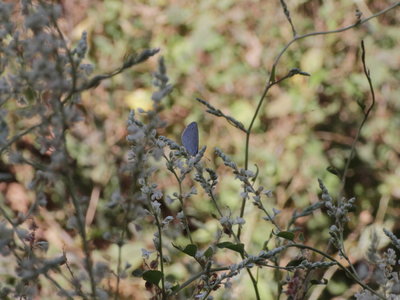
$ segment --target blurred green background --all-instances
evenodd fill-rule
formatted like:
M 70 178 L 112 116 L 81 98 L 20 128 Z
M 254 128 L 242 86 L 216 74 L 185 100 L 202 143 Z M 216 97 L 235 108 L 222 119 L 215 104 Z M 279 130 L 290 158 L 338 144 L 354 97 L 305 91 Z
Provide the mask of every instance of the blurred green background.
M 353 262 L 360 260 L 368 244 L 370 229 L 384 226 L 398 233 L 400 229 L 398 224 L 400 192 L 400 113 L 400 67 L 399 26 L 400 10 L 396 9 L 355 29 L 337 34 L 307 38 L 292 45 L 282 58 L 276 72 L 277 79 L 296 67 L 310 73 L 311 77 L 296 76 L 271 89 L 255 125 L 251 139 L 250 168 L 259 167 L 259 183 L 275 193 L 266 205 L 283 211 L 277 221 L 284 226 L 294 211 L 318 201 L 318 178 L 322 178 L 333 195 L 338 195 L 339 179 L 325 170 L 329 166 L 342 170 L 352 142 L 363 116 L 357 101 L 369 105 L 371 97 L 360 59 L 360 41 L 364 40 L 367 51 L 367 61 L 378 101 L 364 129 L 351 164 L 345 195 L 357 197 L 357 209 L 350 220 L 346 245 Z M 207 145 L 208 166 L 217 169 L 220 179 L 217 189 L 219 200 L 230 207 L 236 217 L 240 208 L 240 184 L 214 155 L 214 147 L 219 147 L 243 167 L 245 135 L 223 120 L 208 114 L 195 98 L 200 97 L 248 126 L 271 70 L 272 63 L 285 44 L 292 39 L 292 32 L 278 1 L 235 0 L 169 1 L 150 1 L 82 0 L 62 2 L 65 16 L 61 27 L 72 42 L 78 41 L 83 30 L 88 32 L 89 47 L 88 62 L 93 63 L 96 75 L 119 67 L 126 54 L 148 48 L 160 47 L 174 90 L 165 103 L 162 118 L 169 124 L 160 134 L 180 142 L 181 131 L 190 121 L 197 121 L 200 128 L 200 145 Z M 107 81 L 82 96 L 86 119 L 73 130 L 68 141 L 72 155 L 77 159 L 88 196 L 97 190 L 99 201 L 96 215 L 89 233 L 95 244 L 95 259 L 116 262 L 117 247 L 101 237 L 113 224 L 105 204 L 121 182 L 129 186 L 129 179 L 121 169 L 126 165 L 126 120 L 130 109 L 149 108 L 152 90 L 151 74 L 157 67 L 157 57 L 147 62 Z M 286 1 L 298 34 L 336 29 L 354 23 L 356 7 L 367 17 L 390 5 L 393 1 L 357 1 L 358 7 L 351 1 L 299 1 Z M 189 213 L 201 226 L 194 233 L 195 240 L 204 247 L 213 241 L 217 224 L 210 214 L 212 206 L 201 193 L 186 205 Z M 258 253 L 272 228 L 249 202 L 247 206 L 243 238 L 250 253 Z M 298 225 L 304 233 L 306 243 L 322 249 L 326 248 L 330 221 L 324 213 L 317 213 L 311 217 L 299 220 Z M 142 263 L 140 248 L 151 248 L 153 228 L 143 221 L 143 231 L 134 231 L 131 242 L 123 247 L 123 260 L 131 263 L 133 269 Z M 323 276 L 330 280 L 327 289 L 311 294 L 320 299 L 347 299 L 357 290 L 357 286 L 332 272 Z M 248 278 L 244 272 L 232 281 L 233 287 L 225 292 L 221 289 L 215 293 L 215 299 L 253 299 L 253 292 Z M 122 281 L 122 294 L 128 299 L 144 299 L 148 297 L 142 280 L 130 276 Z M 166 270 L 181 282 L 191 275 L 190 270 L 179 262 L 190 263 L 190 258 L 180 256 L 172 249 L 168 249 L 172 262 Z M 273 299 L 276 292 L 272 271 L 260 269 L 259 276 L 262 299 Z M 171 193 L 177 189 L 174 178 L 165 172 L 157 182 L 164 191 Z M 55 220 L 63 220 L 68 209 L 59 212 L 61 201 L 54 200 Z M 232 263 L 239 258 L 232 252 L 231 256 L 216 254 L 222 264 Z M 51 251 L 58 253 L 63 246 L 54 236 Z M 297 254 L 287 253 L 287 262 Z M 72 240 L 68 247 L 75 247 Z

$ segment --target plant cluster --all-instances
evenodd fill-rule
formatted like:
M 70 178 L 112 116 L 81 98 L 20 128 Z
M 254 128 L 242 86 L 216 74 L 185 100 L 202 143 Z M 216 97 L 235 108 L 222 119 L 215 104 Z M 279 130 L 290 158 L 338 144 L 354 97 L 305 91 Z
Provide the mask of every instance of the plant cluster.
M 252 171 L 250 151 L 253 127 L 270 89 L 295 76 L 311 76 L 300 68 L 290 68 L 284 75 L 278 74 L 277 66 L 287 49 L 296 41 L 317 35 L 337 34 L 356 27 L 400 5 L 397 3 L 367 18 L 357 12 L 355 23 L 347 27 L 329 31 L 298 35 L 285 1 L 279 1 L 292 30 L 293 38 L 280 52 L 272 65 L 270 74 L 248 127 L 204 99 L 196 99 L 211 115 L 221 118 L 245 135 L 244 162 L 242 166 L 227 155 L 222 147 L 214 149 L 214 155 L 222 166 L 234 175 L 241 205 L 238 212 L 221 203 L 218 191 L 220 176 L 217 168 L 207 167 L 205 145 L 194 154 L 176 141 L 159 133 L 168 125 L 163 119 L 164 103 L 172 91 L 164 59 L 160 58 L 153 79 L 152 107 L 147 110 L 131 110 L 127 121 L 126 138 L 129 150 L 121 172 L 129 184 L 120 183 L 101 206 L 110 220 L 102 239 L 117 249 L 115 264 L 97 256 L 93 232 L 102 222 L 93 222 L 97 205 L 86 189 L 71 142 L 72 138 L 79 136 L 79 123 L 85 122 L 87 115 L 81 97 L 83 92 L 97 87 L 100 83 L 144 62 L 158 53 L 160 49 L 147 49 L 137 54 L 127 54 L 121 66 L 107 73 L 93 76 L 94 67 L 84 61 L 88 48 L 87 35 L 84 31 L 75 47 L 71 47 L 59 26 L 62 13 L 60 6 L 44 1 L 22 0 L 18 6 L 0 1 L 1 26 L 0 31 L 0 167 L 6 171 L 1 173 L 2 191 L 7 187 L 7 182 L 24 181 L 30 198 L 26 211 L 16 210 L 8 206 L 3 192 L 0 196 L 0 255 L 8 259 L 7 270 L 0 286 L 1 299 L 34 299 L 41 296 L 43 282 L 51 283 L 59 296 L 69 299 L 122 299 L 121 286 L 128 277 L 139 277 L 152 299 L 212 299 L 217 290 L 224 297 L 229 297 L 238 277 L 245 276 L 249 278 L 256 299 L 262 299 L 260 273 L 271 271 L 276 289 L 275 298 L 305 299 L 313 286 L 330 284 L 322 275 L 327 268 L 339 268 L 349 279 L 360 287 L 355 295 L 356 299 L 398 299 L 400 292 L 397 251 L 400 251 L 400 239 L 388 230 L 383 230 L 393 246 L 380 255 L 377 237 L 373 238 L 368 253 L 368 272 L 361 272 L 348 255 L 344 240 L 348 223 L 355 208 L 355 199 L 342 196 L 347 174 L 360 134 L 376 103 L 371 74 L 367 67 L 365 45 L 361 43 L 361 62 L 372 100 L 359 101 L 362 117 L 343 172 L 335 172 L 343 185 L 337 197 L 332 196 L 322 180 L 318 180 L 321 193 L 319 201 L 301 210 L 295 210 L 289 218 L 282 217 L 283 211 L 273 206 L 274 192 L 260 181 L 258 165 Z M 56 253 L 51 253 L 52 242 L 43 238 L 42 229 L 51 217 L 52 206 L 64 211 L 61 219 L 53 217 L 51 224 L 61 227 L 73 237 L 79 237 L 81 250 L 78 254 L 66 248 Z M 318 212 L 325 214 L 332 220 L 329 229 L 330 238 L 324 250 L 310 246 L 297 221 L 312 216 Z M 190 200 L 195 198 L 212 203 L 207 215 L 215 221 L 213 242 L 205 244 L 196 239 L 195 230 L 204 225 L 191 214 Z M 129 256 L 138 254 L 124 252 L 124 247 L 134 242 L 134 236 L 149 224 L 153 225 L 152 243 L 141 250 L 143 261 L 140 267 L 132 267 Z M 243 238 L 246 228 L 246 211 L 252 205 L 257 211 L 260 225 L 266 228 L 261 248 L 257 249 Z M 180 260 L 192 277 L 179 280 L 168 272 L 173 259 Z M 173 191 L 163 185 L 166 173 L 174 180 Z

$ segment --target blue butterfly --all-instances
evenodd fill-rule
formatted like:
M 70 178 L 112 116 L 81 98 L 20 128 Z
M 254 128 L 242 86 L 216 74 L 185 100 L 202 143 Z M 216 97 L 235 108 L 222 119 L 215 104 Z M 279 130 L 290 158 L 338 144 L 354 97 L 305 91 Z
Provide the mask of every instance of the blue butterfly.
M 182 143 L 185 148 L 189 154 L 193 156 L 197 154 L 198 152 L 199 142 L 199 138 L 198 127 L 196 122 L 192 122 L 187 126 L 183 132 L 181 137 Z

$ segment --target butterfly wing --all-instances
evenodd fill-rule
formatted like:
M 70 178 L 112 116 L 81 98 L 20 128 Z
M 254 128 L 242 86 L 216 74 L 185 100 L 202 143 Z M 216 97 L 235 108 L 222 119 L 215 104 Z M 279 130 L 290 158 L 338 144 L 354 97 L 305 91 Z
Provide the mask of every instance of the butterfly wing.
M 183 146 L 184 146 L 189 154 L 195 156 L 198 152 L 199 140 L 198 127 L 196 122 L 191 122 L 185 129 L 182 134 L 181 138 Z

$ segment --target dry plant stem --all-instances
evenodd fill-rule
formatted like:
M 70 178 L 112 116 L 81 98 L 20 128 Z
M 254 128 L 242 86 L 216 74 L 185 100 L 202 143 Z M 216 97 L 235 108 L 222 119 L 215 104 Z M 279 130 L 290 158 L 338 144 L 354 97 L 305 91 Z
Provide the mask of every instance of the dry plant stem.
M 203 275 L 210 273 L 224 271 L 230 270 L 230 266 L 225 266 L 227 267 L 223 267 L 213 268 L 209 270 L 205 270 L 195 275 L 194 275 L 189 279 L 180 285 L 179 288 L 172 293 L 171 296 L 174 296 L 187 287 Z M 281 270 L 291 271 L 295 270 L 295 267 L 283 267 L 272 265 L 271 265 L 264 263 L 259 263 L 264 267 L 266 267 Z
M 185 218 L 185 229 L 188 235 L 189 239 L 192 245 L 193 244 L 194 244 L 193 240 L 191 236 L 190 229 L 189 229 L 187 216 L 184 208 L 184 204 L 182 199 L 181 188 L 181 182 L 179 182 L 179 184 L 180 194 L 178 198 L 181 205 L 182 211 Z
M 85 223 L 83 219 L 84 214 L 81 209 L 78 199 L 76 198 L 74 186 L 70 170 L 68 169 L 65 176 L 65 181 L 66 185 L 71 197 L 74 208 L 76 212 L 78 229 L 80 235 L 81 235 L 84 254 L 85 254 L 85 260 L 86 270 L 88 273 L 91 287 L 92 299 L 97 299 L 96 292 L 96 284 L 94 279 L 93 268 L 93 264 L 91 258 L 91 252 L 89 248 L 89 244 L 87 239 Z M 63 148 L 62 150 L 65 154 L 68 158 L 68 151 L 66 145 L 67 142 L 65 133 L 67 127 L 63 110 L 63 104 L 60 100 L 57 107 L 58 111 L 61 118 L 63 127 L 62 136 L 62 140 Z
M 211 198 L 213 203 L 221 218 L 223 217 L 223 215 L 222 211 L 219 206 L 217 200 L 216 200 L 214 195 L 211 189 L 210 191 L 209 189 L 208 193 Z M 237 243 L 240 243 L 240 241 L 235 233 L 231 230 L 231 234 L 232 234 L 234 238 Z
M 294 26 L 290 16 L 290 11 L 288 9 L 286 4 L 284 0 L 280 0 L 281 5 L 283 9 L 285 15 L 291 27 L 293 36 L 295 37 L 297 34 L 297 33 Z
M 60 38 L 62 45 L 66 52 L 68 57 L 69 62 L 71 66 L 72 85 L 70 91 L 66 97 L 61 101 L 64 104 L 70 100 L 74 94 L 78 93 L 96 86 L 102 81 L 113 77 L 123 72 L 127 69 L 133 65 L 127 64 L 129 65 L 124 64 L 120 67 L 108 73 L 96 76 L 92 80 L 85 84 L 77 88 L 77 80 L 76 73 L 77 67 L 74 61 L 73 56 L 69 48 L 62 32 L 58 25 L 57 21 L 52 17 L 52 21 Z M 44 5 L 42 1 L 39 2 Z
M 212 191 L 209 193 L 214 205 L 216 208 L 221 218 L 222 216 L 223 218 L 223 215 L 221 209 L 220 209 L 218 204 L 213 193 L 212 192 Z M 235 240 L 238 242 L 240 241 L 238 240 L 236 235 L 234 235 Z
M 269 81 L 264 89 L 263 93 L 259 101 L 255 112 L 248 128 L 246 132 L 246 136 L 245 157 L 245 169 L 248 170 L 249 158 L 249 150 L 250 144 L 249 144 L 251 132 L 252 128 L 257 117 L 261 107 L 268 92 L 271 87 L 293 76 L 294 75 L 289 72 L 287 75 L 282 78 L 278 80 L 273 82 Z M 246 202 L 246 198 L 243 198 L 240 213 L 240 217 L 243 218 L 245 207 Z M 241 231 L 241 227 L 239 226 L 237 234 L 237 235 L 240 240 Z M 269 79 L 272 80 L 272 78 Z
M 77 218 L 78 224 L 78 229 L 82 239 L 83 250 L 85 254 L 85 259 L 86 269 L 89 275 L 90 284 L 92 292 L 93 299 L 96 299 L 96 284 L 94 280 L 93 270 L 93 266 L 90 249 L 89 248 L 89 243 L 87 239 L 85 224 L 82 219 L 83 214 L 79 206 L 79 202 L 74 193 L 73 182 L 69 173 L 66 178 L 67 187 L 71 195 L 72 202 L 76 211 Z
M 28 128 L 20 133 L 14 136 L 13 137 L 9 142 L 0 149 L 0 155 L 9 147 L 15 142 L 19 139 L 27 134 L 28 134 L 35 129 L 38 128 L 43 125 L 43 122 L 40 123 Z
M 360 20 L 351 25 L 337 29 L 328 31 L 313 32 L 311 33 L 295 36 L 291 41 L 287 43 L 278 55 L 273 64 L 272 69 L 275 69 L 281 57 L 292 44 L 297 41 L 311 36 L 325 35 L 330 34 L 343 32 L 356 27 L 367 22 L 372 19 L 377 17 L 399 6 L 400 6 L 400 1 L 398 1 L 390 6 L 366 18 Z
M 6 219 L 13 228 L 14 232 L 17 232 L 17 227 L 12 220 L 7 214 L 6 212 L 0 204 L 0 212 L 2 216 Z M 24 246 L 24 248 L 28 248 L 28 247 L 23 239 L 18 235 L 17 235 L 21 241 Z M 4 200 L 2 193 L 1 196 L 1 202 L 5 201 Z M 20 259 L 20 257 L 16 254 L 17 259 Z
M 272 218 L 264 206 L 260 200 L 259 207 L 267 216 L 273 225 L 277 228 L 278 232 L 282 231 L 281 230 L 279 226 L 275 221 L 274 218 Z
M 259 111 L 261 107 L 270 88 L 274 85 L 287 78 L 287 77 L 277 81 L 274 81 L 275 71 L 277 65 L 281 57 L 287 50 L 292 44 L 299 40 L 309 37 L 314 36 L 331 34 L 343 32 L 356 27 L 393 9 L 400 6 L 400 2 L 397 2 L 392 5 L 367 18 L 361 19 L 353 24 L 345 27 L 334 30 L 326 31 L 314 32 L 306 34 L 296 36 L 289 42 L 285 45 L 276 58 L 272 66 L 271 73 L 269 80 L 265 87 L 261 97 L 259 101 L 251 122 L 247 130 L 246 135 L 245 158 L 245 169 L 248 170 L 249 158 L 249 146 L 250 135 L 255 121 L 258 116 Z M 243 199 L 240 213 L 240 217 L 243 217 L 246 201 L 246 199 Z M 239 227 L 238 234 L 239 239 L 241 230 Z
M 160 267 L 162 275 L 161 280 L 162 288 L 161 293 L 162 291 L 162 299 L 164 300 L 166 299 L 165 286 L 165 278 L 164 269 L 163 258 L 162 239 L 162 230 L 161 225 L 159 221 L 157 216 L 156 215 L 156 220 L 159 236 L 159 243 L 160 243 L 159 247 L 160 261 Z
M 162 299 L 164 300 L 168 299 L 166 298 L 165 285 L 165 276 L 164 271 L 163 256 L 162 237 L 162 226 L 159 219 L 156 211 L 154 211 L 153 206 L 152 206 L 150 197 L 148 195 L 147 199 L 149 203 L 149 208 L 155 219 L 158 232 L 159 243 L 158 248 L 160 249 L 157 249 L 159 253 L 160 257 L 160 267 L 162 275 L 161 278 L 161 283 L 162 287 L 161 289 L 162 295 Z
M 71 195 L 72 202 L 76 211 L 78 229 L 82 239 L 83 248 L 85 256 L 85 262 L 87 271 L 89 276 L 92 294 L 92 299 L 96 299 L 96 284 L 94 279 L 93 270 L 93 266 L 91 258 L 91 254 L 87 238 L 85 224 L 83 220 L 83 214 L 79 205 L 79 202 L 74 193 L 73 182 L 69 173 L 66 177 L 66 181 L 67 187 Z
M 340 204 L 341 200 L 342 194 L 344 190 L 346 180 L 346 176 L 349 168 L 349 166 L 354 154 L 356 145 L 360 137 L 361 131 L 371 112 L 375 104 L 376 100 L 372 82 L 370 77 L 370 73 L 366 65 L 365 57 L 366 53 L 364 43 L 365 42 L 361 41 L 361 48 L 362 52 L 361 57 L 363 68 L 364 73 L 368 81 L 372 99 L 372 103 L 368 108 L 366 112 L 364 112 L 364 117 L 358 129 L 355 137 L 353 140 L 349 156 L 346 163 L 341 180 L 341 186 L 339 192 L 338 201 Z M 358 277 L 357 272 L 354 267 L 346 253 L 344 246 L 343 231 L 341 227 L 340 234 L 340 238 L 342 246 L 342 249 L 339 249 L 340 254 L 343 256 L 348 263 L 354 274 Z M 307 276 L 311 273 L 311 269 L 307 275 Z M 330 248 L 330 244 L 327 248 L 328 249 Z
M 131 210 L 133 206 L 133 199 L 132 197 L 128 199 L 127 207 L 124 214 L 123 218 L 121 231 L 120 238 L 118 242 L 118 246 L 119 248 L 118 253 L 117 274 L 117 282 L 114 296 L 114 300 L 118 300 L 120 281 L 121 264 L 122 256 L 122 249 L 123 245 L 130 221 Z M 138 186 L 137 181 L 139 177 L 141 169 L 141 165 L 137 165 L 132 171 L 131 176 L 132 180 L 132 184 L 130 188 L 132 196 L 136 191 L 141 189 Z M 144 161 L 144 153 L 139 151 L 137 158 L 137 162 L 140 162 Z M 150 206 L 151 208 L 151 203 Z
M 73 284 L 75 289 L 76 289 L 77 293 L 82 299 L 87 300 L 89 300 L 83 292 L 81 288 L 80 283 L 77 287 L 75 284 Z M 69 272 L 72 279 L 72 282 L 77 282 L 77 281 L 74 275 L 72 270 L 69 265 L 68 260 L 66 260 L 65 264 Z M 66 254 L 64 251 L 64 256 L 66 256 Z M 66 279 L 66 276 L 65 277 Z
M 337 260 L 333 257 L 329 255 L 324 252 L 312 247 L 306 245 L 293 243 L 295 244 L 290 244 L 286 245 L 286 248 L 294 247 L 302 249 L 307 249 L 319 254 L 324 257 L 336 263 L 338 267 L 340 267 L 350 278 L 356 282 L 365 289 L 369 291 L 375 295 L 379 298 L 385 300 L 386 298 L 382 295 L 378 293 L 365 284 L 360 280 L 359 279 L 357 275 L 351 272 Z M 260 265 L 266 265 L 262 263 L 261 263 Z
M 121 268 L 122 258 L 122 254 L 123 240 L 124 234 L 122 234 L 120 239 L 117 244 L 118 246 L 118 252 L 117 271 L 116 276 L 117 280 L 116 287 L 114 295 L 114 300 L 117 300 L 119 296 L 120 277 Z
M 393 9 L 400 5 L 400 2 L 398 2 L 385 9 L 367 18 L 362 19 L 351 25 L 338 29 L 329 31 L 319 32 L 315 32 L 302 35 L 294 37 L 281 51 L 276 58 L 274 62 L 272 67 L 272 71 L 269 79 L 266 85 L 259 101 L 255 112 L 246 133 L 245 160 L 245 169 L 248 170 L 249 158 L 250 137 L 253 126 L 262 105 L 270 88 L 274 85 L 289 77 L 285 77 L 277 81 L 274 80 L 276 67 L 281 57 L 292 44 L 301 39 L 306 38 L 311 36 L 324 35 L 343 32 L 356 27 L 360 25 Z M 240 217 L 243 218 L 246 202 L 246 198 L 243 198 L 240 213 Z M 240 241 L 241 227 L 239 227 L 237 235 Z M 366 113 L 369 114 L 370 110 Z
M 73 298 L 69 296 L 67 291 L 63 288 L 61 286 L 58 282 L 51 277 L 48 273 L 44 273 L 43 275 L 53 284 L 65 295 L 68 299 L 73 300 Z M 0 212 L 1 214 L 13 228 L 14 232 L 17 232 L 17 227 L 12 220 L 7 214 L 6 212 L 0 204 Z M 13 254 L 17 259 L 20 262 L 22 259 L 15 250 L 16 249 L 10 248 Z M 17 235 L 20 240 L 24 246 L 24 249 L 29 249 L 29 248 L 24 239 Z M 31 251 L 29 255 L 35 255 Z M 1 203 L 5 199 L 0 199 L 2 200 Z
M 333 262 L 345 272 L 350 278 L 356 282 L 365 289 L 368 290 L 379 298 L 385 300 L 386 298 L 372 289 L 361 281 L 359 279 L 356 275 L 351 272 L 337 260 L 333 257 L 329 255 L 324 252 L 310 246 L 299 244 L 293 243 L 295 244 L 289 244 L 284 247 L 288 248 L 293 247 L 301 249 L 307 249 L 316 253 L 317 253 Z M 206 299 L 213 289 L 215 287 L 221 283 L 222 279 L 221 279 L 216 282 L 213 285 L 202 299 Z M 266 266 L 270 266 L 261 262 L 260 265 Z M 203 274 L 198 275 L 194 276 L 197 278 Z M 191 282 L 192 281 L 196 279 L 190 278 Z
M 8 142 L 4 146 L 0 148 L 0 155 L 9 147 L 18 140 L 22 137 L 31 132 L 35 129 L 41 127 L 46 122 L 39 122 L 41 123 L 32 126 L 26 129 L 20 133 L 16 135 Z M 100 80 L 108 79 L 114 76 L 119 74 L 125 70 L 125 68 L 119 68 L 119 69 L 109 73 L 110 74 L 102 75 L 98 75 L 102 77 L 102 79 Z M 74 88 L 74 92 L 70 92 L 62 101 L 63 105 L 64 104 L 76 93 L 81 92 L 89 88 L 84 87 L 79 89 Z
M 370 72 L 366 65 L 365 55 L 366 53 L 363 40 L 361 43 L 362 54 L 361 57 L 362 58 L 363 70 L 368 82 L 371 94 L 372 100 L 371 104 L 368 108 L 366 112 L 364 112 L 364 117 L 358 129 L 355 137 L 352 144 L 349 156 L 346 163 L 342 177 L 341 182 L 340 195 L 339 193 L 338 201 L 341 201 L 341 197 L 345 186 L 347 173 L 349 168 L 350 163 L 354 154 L 355 150 L 356 143 L 358 142 L 361 132 L 361 131 L 365 124 L 374 106 L 376 101 L 375 94 L 370 75 Z
M 250 268 L 246 268 L 246 270 L 248 273 L 250 278 L 253 285 L 254 290 L 256 294 L 256 299 L 260 299 L 260 297 L 257 284 L 257 280 L 251 272 Z M 222 211 L 221 210 L 211 190 L 209 193 L 209 194 L 220 216 L 223 217 Z M 239 245 L 240 241 L 237 235 L 231 230 L 231 234 L 232 234 L 236 242 L 237 243 L 238 243 Z M 245 257 L 246 251 L 243 255 L 243 253 L 240 253 L 241 258 L 244 259 Z M 240 229 L 240 224 L 239 227 Z
M 287 248 L 294 247 L 302 249 L 307 249 L 317 253 L 326 258 L 336 263 L 350 278 L 356 282 L 365 289 L 369 291 L 381 299 L 385 300 L 386 298 L 380 294 L 375 291 L 367 285 L 363 283 L 363 282 L 359 280 L 357 275 L 351 272 L 337 260 L 333 257 L 329 255 L 324 252 L 310 246 L 299 244 L 293 243 L 295 244 L 290 244 L 286 245 Z
M 126 208 L 125 213 L 123 219 L 123 224 L 121 230 L 120 238 L 118 242 L 118 247 L 119 247 L 118 251 L 117 276 L 117 282 L 114 296 L 114 300 L 118 300 L 120 281 L 121 264 L 122 258 L 122 249 L 125 237 L 125 235 L 128 230 L 129 221 L 130 217 L 130 212 L 132 208 L 133 202 L 132 198 L 131 197 L 128 201 L 127 210 Z M 131 192 L 133 196 L 136 186 L 137 188 L 136 182 L 139 175 L 139 168 L 138 168 L 133 171 L 131 175 L 133 184 L 131 186 Z M 139 151 L 138 160 L 140 162 L 141 162 L 143 158 L 143 153 Z
M 82 238 L 83 248 L 85 255 L 86 268 L 89 276 L 93 299 L 96 299 L 96 285 L 94 279 L 92 267 L 91 255 L 87 239 L 85 225 L 82 219 L 83 215 L 77 199 L 74 193 L 73 183 L 70 172 L 66 176 L 66 184 L 71 195 L 72 201 L 77 214 L 78 229 Z M 56 20 L 52 17 L 52 22 L 59 36 L 65 50 L 67 54 L 71 67 L 72 85 L 69 93 L 65 100 L 69 99 L 76 91 L 76 67 L 71 53 Z M 65 133 L 66 125 L 62 105 L 63 107 L 63 101 L 59 102 L 58 112 L 61 116 L 64 129 L 62 135 L 64 149 L 62 150 L 67 154 L 66 143 Z M 41 5 L 45 6 L 44 2 L 40 1 Z M 31 130 L 35 128 L 33 127 L 28 129 Z
M 181 205 L 183 216 L 184 214 L 185 222 L 185 229 L 188 235 L 191 244 L 194 244 L 193 240 L 191 236 L 190 229 L 189 229 L 187 216 L 185 211 L 184 206 L 182 194 L 182 182 L 177 174 L 173 168 L 172 167 L 168 169 L 172 172 L 176 179 L 178 183 L 179 187 L 179 193 L 178 198 Z M 164 157 L 169 164 L 170 164 L 170 162 L 166 156 L 164 154 Z
M 202 300 L 206 300 L 211 292 L 213 291 L 215 287 L 217 287 L 220 283 L 221 285 L 222 281 L 226 278 L 221 278 L 215 282 L 208 290 L 201 299 Z M 257 299 L 260 299 L 258 294 L 257 293 L 258 297 Z
M 314 252 L 319 254 L 325 258 L 336 263 L 338 267 L 339 267 L 350 277 L 361 286 L 365 289 L 369 290 L 372 293 L 381 299 L 386 299 L 382 295 L 376 292 L 368 286 L 358 279 L 358 277 L 341 264 L 338 260 L 322 251 L 310 246 L 305 245 L 301 244 L 293 243 L 294 244 L 289 244 L 284 247 L 288 248 L 293 247 L 301 249 L 307 249 Z M 179 286 L 179 288 L 172 293 L 171 296 L 178 294 L 182 290 L 188 286 L 203 275 L 212 272 L 225 271 L 231 269 L 228 265 L 227 267 L 221 267 L 208 270 L 204 270 L 193 276 L 189 279 Z M 291 271 L 295 268 L 290 268 L 277 266 L 269 265 L 263 262 L 256 263 L 261 266 L 270 267 L 276 269 L 281 269 Z
M 70 100 L 74 94 L 84 91 L 97 86 L 103 80 L 111 78 L 121 73 L 133 65 L 123 65 L 115 70 L 105 74 L 98 75 L 93 78 L 87 83 L 77 88 L 76 85 L 77 78 L 76 77 L 76 66 L 74 62 L 72 54 L 68 46 L 64 36 L 61 31 L 56 20 L 52 16 L 52 21 L 60 38 L 62 42 L 62 45 L 65 50 L 66 51 L 71 68 L 72 83 L 71 88 L 67 96 L 66 95 L 62 101 L 61 99 L 62 104 L 66 104 Z M 19 139 L 25 135 L 38 128 L 44 124 L 44 121 L 25 130 L 19 134 L 14 136 L 9 142 L 0 149 L 0 155 L 10 146 Z M 43 1 L 40 1 L 41 5 L 45 5 Z
M 171 295 L 172 296 L 176 295 L 180 292 L 203 275 L 205 275 L 208 273 L 216 272 L 220 271 L 224 271 L 229 270 L 229 267 L 220 267 L 218 268 L 211 269 L 207 270 L 204 270 L 201 272 L 193 276 L 178 287 Z
M 49 274 L 45 273 L 44 276 L 54 285 L 61 291 L 63 296 L 67 297 L 67 299 L 72 300 L 73 300 L 73 299 L 64 288 L 61 287 L 59 283 L 52 278 Z
M 361 131 L 365 124 L 374 106 L 376 101 L 374 89 L 372 83 L 370 76 L 370 72 L 366 65 L 365 57 L 366 53 L 364 43 L 364 41 L 361 41 L 361 49 L 362 51 L 361 58 L 363 66 L 363 70 L 368 82 L 371 94 L 372 100 L 371 104 L 368 108 L 366 112 L 364 112 L 364 116 L 362 121 L 358 128 L 356 135 L 352 143 L 350 153 L 345 166 L 341 180 L 341 186 L 339 191 L 338 202 L 340 203 L 345 186 L 347 174 L 349 167 L 355 151 L 356 145 L 358 141 L 361 134 Z M 345 258 L 348 263 L 354 274 L 357 274 L 356 270 L 345 252 L 344 245 L 343 231 L 342 229 L 340 235 L 342 246 L 340 250 L 341 255 Z
M 76 91 L 76 67 L 70 50 L 64 37 L 64 36 L 61 31 L 56 20 L 52 18 L 53 25 L 54 25 L 62 43 L 63 48 L 64 48 L 67 54 L 69 62 L 71 66 L 72 85 L 70 91 L 63 101 L 61 101 L 63 104 L 73 96 Z
M 80 235 L 82 239 L 83 249 L 85 256 L 86 271 L 88 272 L 90 283 L 92 295 L 92 299 L 96 300 L 96 284 L 94 279 L 93 270 L 93 266 L 91 258 L 91 252 L 89 248 L 89 244 L 87 239 L 85 223 L 83 219 L 84 215 L 75 194 L 74 184 L 72 179 L 71 170 L 67 169 L 66 171 L 65 180 L 68 192 L 70 193 L 73 205 L 76 212 L 78 229 Z M 60 114 L 63 129 L 61 134 L 63 147 L 62 150 L 66 156 L 64 157 L 69 157 L 68 152 L 66 145 L 67 144 L 66 137 L 66 131 L 67 127 L 64 113 L 63 108 L 63 104 L 60 100 L 56 108 L 57 109 L 56 113 Z
M 120 278 L 122 258 L 122 248 L 124 244 L 125 236 L 128 231 L 128 227 L 131 220 L 131 211 L 134 205 L 133 201 L 134 195 L 136 191 L 140 191 L 140 187 L 139 187 L 137 182 L 143 165 L 142 164 L 134 166 L 136 167 L 131 170 L 132 183 L 130 187 L 130 192 L 132 197 L 128 198 L 127 205 L 123 218 L 120 236 L 119 240 L 117 244 L 119 248 L 118 250 L 118 254 L 117 271 L 116 275 L 117 277 L 117 281 L 114 296 L 114 300 L 117 300 L 119 295 Z M 136 161 L 141 163 L 146 160 L 144 160 L 145 153 L 142 151 L 137 153 Z M 150 136 L 149 133 L 145 136 Z M 144 143 L 147 144 L 147 139 Z
M 256 295 L 256 299 L 259 300 L 261 299 L 260 296 L 258 289 L 258 284 L 257 280 L 251 272 L 250 268 L 246 268 L 246 270 L 248 273 L 252 283 L 254 291 Z M 211 293 L 211 290 L 210 291 Z

